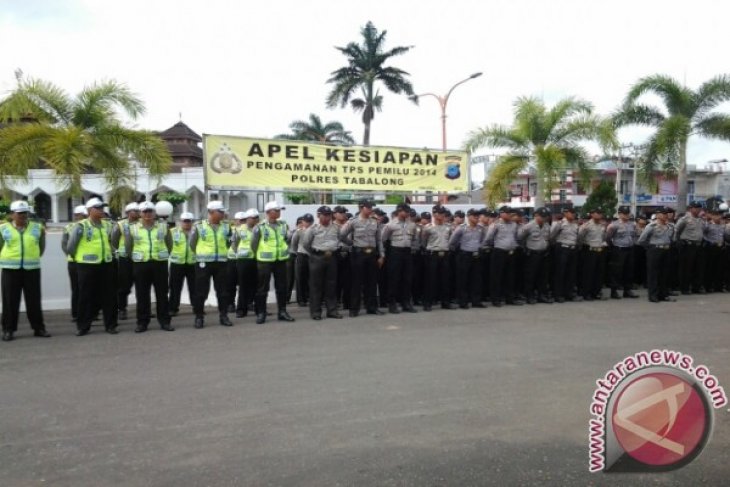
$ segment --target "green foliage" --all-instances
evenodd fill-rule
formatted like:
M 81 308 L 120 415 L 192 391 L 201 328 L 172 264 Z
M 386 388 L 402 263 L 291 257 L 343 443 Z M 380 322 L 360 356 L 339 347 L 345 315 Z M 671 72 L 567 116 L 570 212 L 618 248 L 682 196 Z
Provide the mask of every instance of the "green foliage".
M 404 202 L 404 198 L 402 195 L 392 194 L 387 194 L 385 197 L 385 204 L 399 204 Z
M 514 121 L 511 127 L 495 125 L 471 131 L 464 147 L 471 152 L 481 147 L 504 148 L 509 149 L 491 171 L 485 184 L 485 200 L 492 206 L 503 200 L 511 183 L 518 174 L 526 170 L 532 164 L 536 172 L 535 178 L 538 189 L 536 204 L 541 207 L 543 199 L 549 199 L 551 192 L 557 186 L 560 172 L 570 169 L 576 170 L 584 182 L 588 182 L 590 163 L 587 152 L 579 143 L 591 140 L 597 141 L 603 148 L 613 147 L 617 144 L 613 125 L 611 121 L 593 114 L 591 103 L 573 98 L 562 99 L 551 108 L 547 107 L 542 100 L 535 97 L 519 97 L 514 104 Z
M 334 121 L 324 124 L 318 115 L 311 113 L 308 121 L 301 120 L 297 120 L 288 125 L 292 132 L 289 134 L 280 134 L 274 137 L 278 139 L 306 141 L 312 141 L 326 144 L 339 145 L 353 145 L 355 141 L 350 131 L 346 131 L 340 122 Z
M 591 211 L 595 209 L 600 209 L 606 217 L 611 217 L 615 215 L 617 208 L 618 200 L 614 186 L 609 181 L 601 181 L 591 192 L 582 208 L 584 212 Z
M 154 132 L 125 127 L 120 115 L 135 119 L 145 113 L 144 103 L 124 85 L 114 81 L 106 81 L 88 86 L 72 97 L 60 88 L 47 81 L 19 78 L 17 88 L 0 102 L 0 122 L 9 124 L 0 130 L 0 182 L 4 185 L 9 178 L 25 179 L 29 170 L 37 167 L 42 163 L 51 168 L 65 184 L 70 195 L 82 195 L 81 178 L 86 172 L 102 173 L 110 189 L 134 186 L 132 160 L 136 160 L 154 176 L 160 176 L 167 173 L 172 162 L 167 146 Z
M 655 131 L 649 139 L 639 173 L 645 183 L 651 184 L 657 171 L 675 171 L 678 176 L 678 210 L 683 211 L 686 205 L 687 193 L 687 146 L 690 136 L 695 135 L 718 140 L 730 141 L 730 115 L 713 111 L 719 106 L 730 100 L 730 75 L 719 75 L 703 83 L 698 89 L 693 91 L 677 80 L 665 75 L 656 74 L 641 79 L 631 87 L 622 106 L 613 116 L 615 126 L 640 125 L 654 128 Z M 661 101 L 660 106 L 652 106 L 639 102 L 646 95 L 656 95 Z
M 288 200 L 294 204 L 314 204 L 314 199 L 310 193 L 299 193 L 285 192 L 284 195 Z
M 344 47 L 335 47 L 347 58 L 347 65 L 332 72 L 327 82 L 333 85 L 326 101 L 328 108 L 340 107 L 344 108 L 349 104 L 355 112 L 362 112 L 362 119 L 364 126 L 363 145 L 370 145 L 370 126 L 376 111 L 381 111 L 383 98 L 375 84 L 383 85 L 387 90 L 397 94 L 414 95 L 413 86 L 407 78 L 410 73 L 395 67 L 385 65 L 389 59 L 407 52 L 414 46 L 399 46 L 386 51 L 384 48 L 387 31 L 378 31 L 372 22 L 368 22 L 361 30 L 361 43 L 351 42 Z M 412 98 L 415 104 L 418 99 Z M 359 91 L 360 97 L 355 96 Z
M 162 192 L 157 194 L 157 201 L 167 201 L 172 204 L 174 208 L 183 203 L 188 199 L 187 195 L 181 193 L 175 192 Z

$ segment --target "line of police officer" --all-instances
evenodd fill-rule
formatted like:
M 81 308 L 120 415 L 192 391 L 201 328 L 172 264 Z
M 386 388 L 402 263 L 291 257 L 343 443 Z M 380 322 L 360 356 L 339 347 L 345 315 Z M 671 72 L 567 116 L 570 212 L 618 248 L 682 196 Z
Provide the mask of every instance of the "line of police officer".
M 527 223 L 519 210 L 503 207 L 497 212 L 474 209 L 453 213 L 438 204 L 431 213 L 418 214 L 403 203 L 389 217 L 368 200 L 359 201 L 357 215 L 348 218 L 344 207 L 319 207 L 316 224 L 311 214 L 302 216 L 292 231 L 281 217 L 281 205 L 268 202 L 263 223 L 255 209 L 237 213 L 233 225 L 225 220 L 226 210 L 220 200 L 208 203 L 206 218 L 196 224 L 192 213 L 182 213 L 179 226 L 170 229 L 166 221 L 157 218 L 155 203 L 127 204 L 124 219 L 112 223 L 102 201 L 93 198 L 74 210 L 74 221 L 66 227 L 61 245 L 68 259 L 72 315 L 79 336 L 89 334 L 92 322 L 101 310 L 106 333 L 116 334 L 119 320 L 126 318 L 127 296 L 135 286 L 137 334 L 146 332 L 152 318 L 150 293 L 155 292 L 157 322 L 162 330 L 172 331 L 171 318 L 178 314 L 183 285 L 186 281 L 195 317 L 194 328 L 205 327 L 205 303 L 213 280 L 221 326 L 232 326 L 228 312 L 244 318 L 252 306 L 259 325 L 267 321 L 266 301 L 272 276 L 276 292 L 277 316 L 280 321 L 294 321 L 285 308 L 292 292 L 290 274 L 294 269 L 298 304 L 308 307 L 312 318 L 340 318 L 339 307 L 347 308 L 351 317 L 358 316 L 362 308 L 369 314 L 381 315 L 384 304 L 390 313 L 417 312 L 413 304 L 423 304 L 423 311 L 431 311 L 435 303 L 445 309 L 497 306 L 603 299 L 601 291 L 607 281 L 614 299 L 639 297 L 634 291 L 635 261 L 645 262 L 649 301 L 674 301 L 672 270 L 679 270 L 675 285 L 683 294 L 730 290 L 728 243 L 730 230 L 719 210 L 709 209 L 701 216 L 702 204 L 691 202 L 688 213 L 674 223 L 672 209 L 660 208 L 649 224 L 643 219 L 631 220 L 628 207 L 619 207 L 618 218 L 609 223 L 597 209 L 580 225 L 571 207 L 554 216 L 545 208 L 537 209 L 533 219 Z M 41 310 L 40 261 L 45 245 L 45 231 L 39 223 L 28 221 L 28 202 L 18 201 L 11 204 L 11 221 L 0 225 L 0 265 L 2 269 L 3 341 L 12 340 L 16 331 L 21 294 L 25 295 L 28 317 L 35 336 L 48 337 Z

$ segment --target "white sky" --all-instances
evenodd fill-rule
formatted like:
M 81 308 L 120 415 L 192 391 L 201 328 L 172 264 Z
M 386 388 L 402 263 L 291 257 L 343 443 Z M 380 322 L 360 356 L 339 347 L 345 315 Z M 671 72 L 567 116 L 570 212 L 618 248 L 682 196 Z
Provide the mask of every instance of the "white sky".
M 711 1 L 553 1 L 379 0 L 359 1 L 329 0 L 237 2 L 173 0 L 0 0 L 0 93 L 14 87 L 14 70 L 21 67 L 27 76 L 45 78 L 72 92 L 95 80 L 113 78 L 127 83 L 147 104 L 148 114 L 137 122 L 140 127 L 162 130 L 177 122 L 180 111 L 185 122 L 198 132 L 270 137 L 287 130 L 289 122 L 315 112 L 327 120 L 341 120 L 360 142 L 363 124 L 350 109 L 326 110 L 324 101 L 329 88 L 325 82 L 331 72 L 344 64 L 344 57 L 332 47 L 359 39 L 359 28 L 371 19 L 379 29 L 388 29 L 388 45 L 415 45 L 412 51 L 392 62 L 410 73 L 416 92 L 444 92 L 455 82 L 479 70 L 485 75 L 458 88 L 448 106 L 449 147 L 458 149 L 469 130 L 489 123 L 511 123 L 512 102 L 520 95 L 539 95 L 548 103 L 571 94 L 592 101 L 599 112 L 609 113 L 621 102 L 629 86 L 640 77 L 657 72 L 671 75 L 694 88 L 714 75 L 729 72 L 726 33 L 730 3 Z M 420 108 L 403 98 L 385 92 L 384 111 L 375 115 L 371 144 L 440 148 L 441 142 L 439 107 L 433 98 L 422 98 Z M 690 164 L 730 157 L 730 144 L 695 141 L 690 144 Z M 647 132 L 640 130 L 623 130 L 622 142 L 641 143 Z

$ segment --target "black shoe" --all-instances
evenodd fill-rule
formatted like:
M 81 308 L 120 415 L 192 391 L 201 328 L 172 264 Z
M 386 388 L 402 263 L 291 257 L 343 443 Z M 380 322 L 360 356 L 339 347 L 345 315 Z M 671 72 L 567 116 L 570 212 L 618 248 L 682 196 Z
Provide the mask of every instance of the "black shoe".
M 389 305 L 389 313 L 394 314 L 399 314 L 400 312 L 400 311 L 397 304 L 391 304 L 393 305 Z
M 693 294 L 689 291 L 681 291 L 681 294 L 684 295 L 690 295 Z
M 624 292 L 623 295 L 624 298 L 639 298 L 639 295 L 633 291 L 629 290 Z
M 460 303 L 459 308 L 462 309 L 468 310 L 470 308 L 469 304 L 461 304 Z
M 170 317 L 173 317 L 178 315 L 179 311 L 180 310 L 171 310 L 169 313 Z
M 241 318 L 246 317 L 247 313 L 246 311 L 242 310 L 237 310 L 236 313 L 236 318 Z
M 525 304 L 525 302 L 521 300 L 517 299 L 515 300 L 514 300 L 507 302 L 507 304 L 515 306 L 521 306 Z
M 165 324 L 160 326 L 161 330 L 171 332 L 171 331 L 175 331 L 175 328 L 170 324 Z
M 306 302 L 298 302 L 298 306 L 301 307 L 307 307 L 308 305 L 308 303 Z
M 14 338 L 14 333 L 12 332 L 3 332 L 2 339 L 2 341 L 12 341 Z
M 359 315 L 359 311 L 358 311 L 351 309 L 350 309 L 348 313 L 348 316 L 352 318 L 360 316 Z
M 554 302 L 553 298 L 543 296 L 539 296 L 541 297 L 538 297 L 538 303 L 551 304 L 555 303 Z
M 113 335 L 115 335 L 119 333 L 116 326 L 105 329 L 106 333 Z M 145 329 L 146 331 L 146 326 Z
M 257 314 L 256 323 L 257 324 L 264 324 L 266 320 L 266 312 Z
M 532 305 L 536 304 L 537 302 L 538 301 L 534 298 L 530 298 L 527 300 L 527 304 Z
M 487 306 L 485 303 L 479 302 L 477 303 L 473 303 L 472 306 L 474 308 L 487 308 Z
M 327 313 L 327 318 L 338 319 L 342 319 L 343 317 L 340 313 L 336 312 L 331 312 L 333 313 Z
M 408 306 L 403 308 L 404 313 L 405 312 L 412 313 L 417 313 L 418 311 L 411 305 Z
M 560 304 L 565 303 L 565 298 L 563 297 L 559 297 L 555 299 L 555 302 Z
M 570 297 L 570 301 L 575 302 L 582 302 L 584 300 L 582 296 L 575 296 L 571 298 Z
M 617 290 L 612 290 L 610 295 L 611 299 L 619 300 L 623 298 L 622 297 Z
M 219 319 L 219 323 L 221 326 L 225 326 L 229 327 L 234 325 L 233 324 L 227 315 L 221 315 Z
M 126 320 L 128 319 L 127 310 L 125 309 L 122 309 L 118 310 L 118 319 L 121 320 Z M 98 319 L 98 318 L 99 317 L 95 318 Z
M 311 319 L 312 319 L 316 321 L 322 320 L 322 316 L 320 315 L 311 315 Z
M 51 335 L 46 329 L 42 329 L 40 330 L 34 331 L 34 336 L 37 337 L 42 337 L 46 338 L 51 337 Z
M 604 300 L 608 300 L 607 299 L 602 293 L 600 293 L 593 296 L 594 300 L 600 301 Z
M 661 301 L 658 298 L 654 297 L 649 297 L 649 301 L 655 303 L 657 303 Z
M 376 308 L 376 309 L 367 311 L 367 314 L 372 315 L 376 315 L 381 316 L 387 314 L 382 311 Z
M 492 302 L 493 306 L 498 308 L 503 307 L 504 304 L 500 301 L 494 301 Z
M 279 321 L 283 321 L 292 322 L 296 320 L 290 316 L 286 310 L 280 310 L 277 317 Z
M 84 336 L 88 334 L 89 334 L 90 330 L 88 329 L 81 329 L 76 332 L 76 336 Z
M 593 296 L 586 296 L 581 300 L 590 302 L 594 300 Z
M 660 299 L 660 301 L 665 302 L 675 302 L 677 301 L 674 297 L 668 296 L 665 297 Z
M 425 312 L 429 312 L 432 311 L 432 305 L 430 304 L 425 304 L 423 307 L 423 311 Z
M 443 303 L 441 306 L 442 309 L 453 310 L 458 308 L 458 306 L 452 303 Z
M 204 327 L 204 318 L 202 317 L 196 317 L 195 319 L 194 328 L 199 329 L 205 328 Z
M 146 332 L 148 327 L 145 325 L 137 325 L 137 326 L 134 331 L 136 333 L 142 333 Z
M 679 296 L 679 292 L 674 290 L 673 290 L 669 292 L 669 296 Z M 700 294 L 702 294 L 701 292 Z

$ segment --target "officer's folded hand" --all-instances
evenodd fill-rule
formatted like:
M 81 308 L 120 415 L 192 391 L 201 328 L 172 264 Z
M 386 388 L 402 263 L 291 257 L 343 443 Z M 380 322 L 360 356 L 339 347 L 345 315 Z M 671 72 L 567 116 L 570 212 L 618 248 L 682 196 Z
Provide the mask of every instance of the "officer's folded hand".
M 377 262 L 378 263 L 378 267 L 380 268 L 384 265 L 385 259 L 384 257 L 380 257 Z

